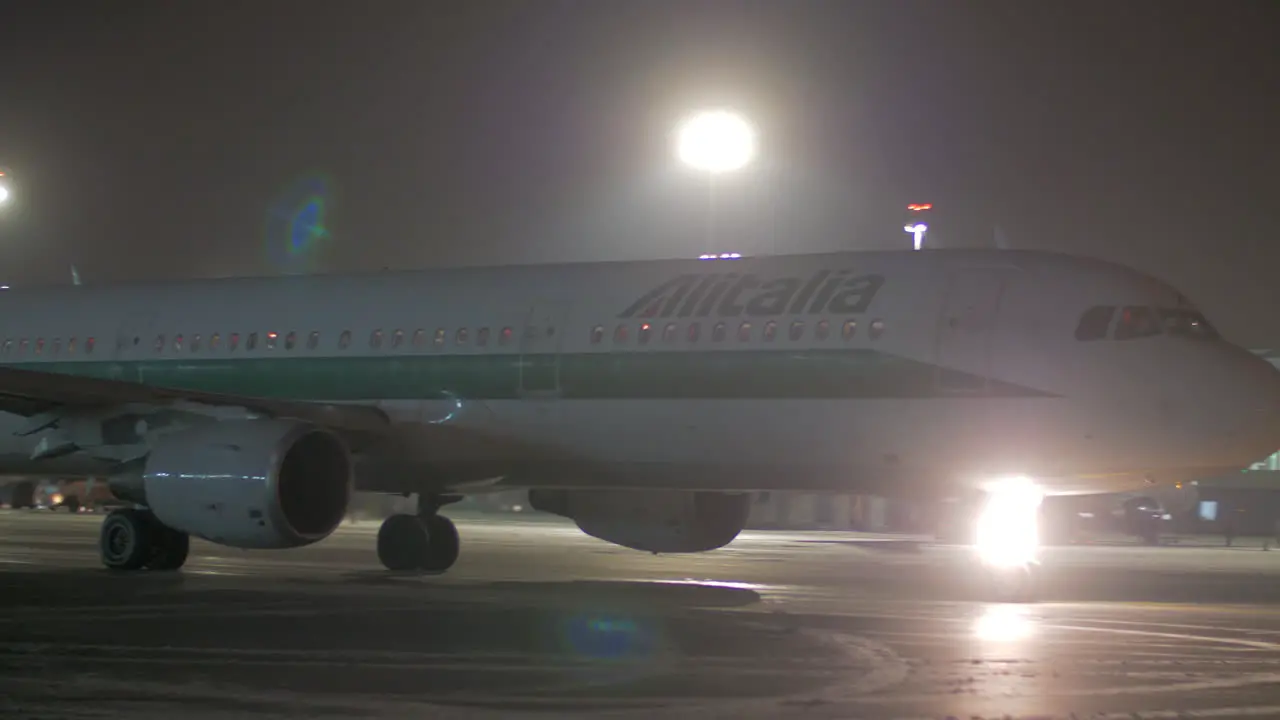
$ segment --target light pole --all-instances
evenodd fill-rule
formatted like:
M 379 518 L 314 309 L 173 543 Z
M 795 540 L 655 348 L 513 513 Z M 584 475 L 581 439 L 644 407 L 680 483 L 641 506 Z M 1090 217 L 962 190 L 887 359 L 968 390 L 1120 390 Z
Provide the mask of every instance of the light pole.
M 923 249 L 925 236 L 928 230 L 928 225 L 920 219 L 914 219 L 904 226 L 904 231 L 913 235 L 913 249 L 917 251 Z M 932 209 L 932 204 L 914 204 L 908 205 L 908 210 L 911 214 L 913 218 L 919 218 Z
M 715 253 L 715 181 L 718 175 L 741 170 L 753 160 L 756 152 L 755 130 L 743 115 L 727 109 L 702 110 L 689 116 L 678 125 L 675 135 L 675 153 L 680 162 L 695 170 L 706 173 L 708 181 L 708 208 L 707 215 L 708 253 Z
M 925 223 L 915 223 L 904 226 L 904 230 L 909 233 L 913 234 L 913 250 L 920 250 L 923 248 L 924 240 L 928 227 Z

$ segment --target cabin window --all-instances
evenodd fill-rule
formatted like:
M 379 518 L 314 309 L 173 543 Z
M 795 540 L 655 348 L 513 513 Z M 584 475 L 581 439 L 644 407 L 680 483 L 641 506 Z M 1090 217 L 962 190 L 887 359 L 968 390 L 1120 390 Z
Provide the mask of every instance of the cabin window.
M 802 339 L 804 334 L 804 321 L 800 320 L 796 320 L 791 323 L 789 333 L 789 339 L 792 341 L 798 341 Z
M 752 333 L 752 324 L 748 321 L 743 321 L 738 328 L 737 337 L 740 342 L 745 342 L 750 341 Z
M 184 339 L 182 334 L 178 334 L 174 336 L 173 344 L 173 348 L 175 352 L 181 351 L 183 347 Z
M 1125 306 L 1121 312 L 1119 322 L 1115 331 L 1115 340 L 1127 340 L 1155 336 L 1161 334 L 1160 324 L 1157 320 L 1154 311 L 1150 308 L 1142 306 Z
M 476 339 L 476 345 L 482 347 L 487 346 L 490 334 L 490 328 L 486 326 L 478 329 Z
M 1110 326 L 1116 310 L 1115 306 L 1095 306 L 1084 311 L 1075 330 L 1075 338 L 1079 341 L 1090 341 L 1103 339 L 1107 337 Z
M 6 339 L 3 346 L 3 354 L 7 356 L 11 353 L 14 343 L 13 339 Z
M 1159 312 L 1166 332 L 1170 335 L 1210 340 L 1220 337 L 1217 332 L 1200 313 L 1185 309 L 1167 309 L 1161 308 Z
M 721 342 L 725 340 L 727 333 L 727 328 L 725 322 L 718 322 L 713 326 L 712 337 L 712 342 Z
M 245 347 L 246 351 L 255 351 L 257 344 L 258 336 L 258 332 L 252 332 L 246 338 Z
M 425 344 L 425 329 L 420 328 L 415 331 L 412 340 L 413 347 L 420 348 Z
M 92 354 L 95 344 L 95 338 L 91 336 L 85 339 L 84 350 L 86 355 Z
M 467 344 L 469 337 L 469 332 L 467 327 L 459 327 L 455 333 L 455 345 L 463 345 Z
M 166 341 L 164 334 L 159 334 L 156 339 L 154 347 L 154 351 L 157 353 L 161 353 L 165 347 Z
M 877 339 L 882 335 L 886 325 L 882 319 L 875 319 L 870 323 L 868 336 L 873 340 Z
M 233 351 L 237 349 L 239 345 L 239 340 L 240 336 L 239 333 L 231 333 L 228 337 L 228 350 Z
M 320 333 L 317 331 L 313 331 L 308 335 L 307 348 L 309 350 L 314 350 L 318 348 L 320 341 Z
M 825 319 L 818 321 L 815 327 L 815 338 L 818 340 L 827 340 L 830 334 L 830 328 L 829 321 Z
M 35 354 L 42 354 L 43 349 L 45 342 L 43 338 L 37 338 L 35 345 Z
M 348 330 L 344 330 L 339 337 L 338 345 L 339 349 L 345 349 L 349 347 L 351 340 L 351 332 Z
M 843 340 L 848 341 L 855 337 L 857 328 L 857 321 L 853 319 L 844 321 L 841 332 Z
M 285 350 L 294 350 L 297 344 L 297 336 L 296 331 L 289 331 L 285 338 L 284 344 Z
M 777 332 L 777 323 L 771 320 L 764 323 L 762 337 L 767 342 L 771 342 L 775 340 Z
M 638 343 L 643 345 L 648 343 L 651 337 L 652 331 L 652 327 L 650 323 L 645 322 L 640 325 L 638 336 Z
M 620 344 L 626 344 L 628 337 L 628 329 L 626 324 L 619 324 L 616 329 L 614 335 L 614 342 Z
M 76 348 L 77 342 L 77 338 L 73 336 L 74 337 L 69 338 L 67 344 L 67 355 L 74 355 Z
M 438 348 L 444 345 L 446 338 L 446 330 L 443 328 L 437 328 L 434 335 L 433 343 Z
M 51 345 L 51 356 L 56 357 L 59 353 L 61 349 L 61 338 L 53 338 Z
M 383 332 L 381 329 L 372 330 L 370 337 L 369 342 L 370 347 L 374 349 L 380 348 L 382 344 Z
M 688 342 L 695 343 L 700 339 L 700 322 L 691 322 L 687 328 L 686 335 Z
M 198 352 L 200 347 L 201 341 L 201 334 L 193 334 L 191 339 L 190 348 L 192 353 Z
M 274 331 L 270 331 L 266 333 L 265 342 L 265 350 L 273 350 L 276 348 L 278 339 L 278 333 Z
M 663 343 L 672 343 L 676 341 L 677 335 L 677 325 L 674 323 L 669 323 L 664 327 L 663 334 Z
M 599 344 L 602 340 L 604 332 L 603 326 L 597 325 L 592 328 L 590 335 L 590 344 Z
M 401 329 L 397 329 L 393 332 L 391 346 L 393 348 L 398 348 L 403 344 L 404 334 Z
M 510 343 L 513 332 L 512 328 L 508 326 L 503 328 L 500 335 L 499 344 L 504 346 Z
M 18 350 L 19 355 L 24 355 L 28 347 L 28 341 L 26 338 L 22 338 L 19 343 Z
M 215 332 L 210 335 L 209 343 L 209 347 L 210 351 L 216 351 L 220 348 L 221 338 L 220 333 Z

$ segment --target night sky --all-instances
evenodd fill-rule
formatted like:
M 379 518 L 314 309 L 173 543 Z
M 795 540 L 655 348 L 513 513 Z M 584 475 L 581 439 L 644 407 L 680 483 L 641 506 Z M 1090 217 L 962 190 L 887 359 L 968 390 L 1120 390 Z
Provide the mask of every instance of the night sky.
M 1197 301 L 1229 338 L 1253 346 L 1280 347 L 1280 253 L 1274 240 L 1280 212 L 1280 2 L 988 2 L 884 0 L 877 2 L 444 1 L 54 2 L 0 2 L 0 164 L 14 176 L 16 200 L 0 217 L 0 279 L 15 285 L 68 281 L 72 262 L 86 281 L 354 270 L 488 263 L 681 257 L 713 249 L 760 253 L 909 247 L 902 216 L 908 202 L 934 202 L 937 238 L 950 246 L 990 246 L 997 223 L 1013 247 L 1069 251 L 1123 262 L 1170 280 Z M 714 229 L 708 234 L 708 182 L 674 165 L 668 132 L 682 113 L 706 105 L 730 105 L 749 115 L 762 133 L 759 163 L 714 187 Z M 323 177 L 324 229 L 299 261 L 282 250 L 289 241 L 270 217 Z

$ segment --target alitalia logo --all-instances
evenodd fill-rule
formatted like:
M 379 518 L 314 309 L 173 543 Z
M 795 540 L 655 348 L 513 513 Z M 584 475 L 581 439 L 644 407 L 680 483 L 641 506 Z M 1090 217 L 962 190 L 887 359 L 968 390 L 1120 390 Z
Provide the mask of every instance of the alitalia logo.
M 753 274 L 728 273 L 684 274 L 667 281 L 647 292 L 619 314 L 619 318 L 772 316 L 788 314 L 853 314 L 866 312 L 885 279 L 880 275 L 853 275 L 851 270 L 821 270 L 809 277 L 778 277 L 765 279 Z

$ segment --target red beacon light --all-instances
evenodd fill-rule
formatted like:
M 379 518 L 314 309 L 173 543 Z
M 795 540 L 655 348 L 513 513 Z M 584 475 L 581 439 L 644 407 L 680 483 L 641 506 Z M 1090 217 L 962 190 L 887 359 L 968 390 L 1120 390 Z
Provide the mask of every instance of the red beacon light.
M 907 206 L 907 209 L 912 212 L 920 212 L 930 210 L 932 209 L 932 203 L 918 204 L 914 204 L 914 203 Z

